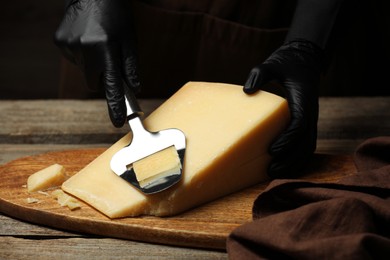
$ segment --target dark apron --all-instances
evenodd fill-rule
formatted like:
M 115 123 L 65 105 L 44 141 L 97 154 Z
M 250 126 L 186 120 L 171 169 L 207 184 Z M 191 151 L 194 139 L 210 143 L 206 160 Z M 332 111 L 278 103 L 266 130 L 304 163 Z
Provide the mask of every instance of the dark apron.
M 198 0 L 158 1 L 132 1 L 138 44 L 137 48 L 142 89 L 140 97 L 149 98 L 165 98 L 170 96 L 188 81 L 203 81 L 233 83 L 243 85 L 251 68 L 263 61 L 283 42 L 290 23 L 295 5 L 295 1 L 285 0 L 254 0 L 250 1 L 232 0 Z M 102 95 L 102 93 L 90 93 L 86 87 L 81 84 L 83 80 L 82 76 L 76 67 L 64 61 L 61 91 L 61 97 L 85 98 Z
M 208 0 L 198 1 L 188 0 L 186 1 L 151 1 L 154 5 L 134 1 L 134 8 L 138 42 L 138 50 L 143 90 L 142 95 L 146 97 L 168 97 L 184 84 L 189 81 L 205 81 L 244 84 L 250 70 L 269 56 L 273 50 L 282 44 L 288 29 L 294 5 L 293 1 L 284 1 L 266 0 L 258 1 L 224 0 L 212 1 Z
M 142 86 L 141 98 L 167 98 L 188 81 L 205 81 L 230 83 L 243 85 L 252 67 L 262 62 L 277 48 L 282 44 L 291 22 L 296 2 L 289 0 L 163 0 L 132 0 L 138 43 L 139 68 Z M 387 76 L 390 70 L 390 17 L 387 13 L 390 9 L 390 1 L 385 0 L 367 1 L 346 0 L 339 15 L 336 32 L 333 37 L 332 56 L 320 85 L 319 94 L 323 96 L 390 95 L 390 89 Z M 60 98 L 85 98 L 104 97 L 104 92 L 91 92 L 83 84 L 83 77 L 77 68 L 64 60 L 60 85 Z

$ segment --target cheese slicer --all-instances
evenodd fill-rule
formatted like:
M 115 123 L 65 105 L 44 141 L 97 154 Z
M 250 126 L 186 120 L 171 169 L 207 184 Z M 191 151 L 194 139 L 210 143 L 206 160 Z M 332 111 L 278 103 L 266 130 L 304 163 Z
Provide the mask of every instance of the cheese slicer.
M 163 130 L 156 132 L 151 132 L 145 129 L 141 120 L 143 113 L 133 93 L 126 89 L 125 92 L 125 98 L 127 113 L 127 120 L 133 135 L 132 139 L 129 144 L 117 152 L 111 159 L 110 166 L 113 172 L 128 182 L 141 191 L 146 194 L 151 194 L 159 192 L 169 188 L 181 180 L 186 144 L 186 139 L 184 134 L 181 130 L 173 128 Z M 161 175 L 156 174 L 155 178 L 151 178 L 146 184 L 139 181 L 133 166 L 134 163 L 154 154 L 158 153 L 173 146 L 176 150 L 180 161 L 180 166 L 172 171 L 168 171 Z

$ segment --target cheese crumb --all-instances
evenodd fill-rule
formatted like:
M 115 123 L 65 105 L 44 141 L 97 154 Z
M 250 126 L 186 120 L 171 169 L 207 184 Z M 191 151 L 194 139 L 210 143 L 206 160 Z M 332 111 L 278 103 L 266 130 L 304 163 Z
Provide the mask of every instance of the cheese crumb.
M 46 196 L 50 196 L 48 195 L 50 194 L 44 191 L 40 191 L 42 190 L 38 191 L 38 193 Z
M 31 197 L 27 198 L 26 200 L 28 204 L 38 203 L 39 201 L 39 200 L 35 198 L 29 198 Z
M 54 190 L 51 194 L 57 199 L 58 203 L 62 206 L 67 206 L 70 210 L 74 210 L 80 208 L 81 208 L 81 206 L 78 200 L 70 196 L 64 192 L 60 189 L 56 189 L 58 190 Z

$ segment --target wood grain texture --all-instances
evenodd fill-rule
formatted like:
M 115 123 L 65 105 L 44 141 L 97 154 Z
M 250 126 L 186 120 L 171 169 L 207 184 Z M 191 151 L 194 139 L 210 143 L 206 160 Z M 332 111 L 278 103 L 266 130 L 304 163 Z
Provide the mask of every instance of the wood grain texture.
M 34 259 L 45 260 L 51 260 L 55 259 L 70 260 L 81 259 L 86 260 L 129 259 L 141 260 L 144 259 L 167 259 L 172 260 L 195 259 L 199 260 L 204 259 L 211 259 L 215 260 L 224 259 L 228 259 L 227 254 L 222 251 L 209 251 L 191 248 L 184 248 L 143 243 L 107 238 L 90 237 L 88 239 L 80 237 L 64 237 L 40 239 L 27 239 L 19 237 L 0 237 L 0 259 L 7 259 L 30 260 Z
M 106 102 L 102 100 L 44 100 L 22 101 L 0 101 L 0 110 L 2 115 L 0 119 L 0 143 L 7 144 L 92 144 L 103 143 L 112 144 L 125 134 L 129 129 L 125 127 L 118 129 L 112 126 L 108 116 Z M 362 140 L 373 136 L 386 135 L 390 134 L 390 97 L 340 97 L 338 98 L 320 98 L 320 107 L 318 127 L 318 140 L 331 139 Z M 141 107 L 147 116 L 164 101 L 156 99 L 139 100 Z
M 390 97 L 339 97 L 327 98 L 323 97 L 319 99 L 320 112 L 319 110 L 318 131 L 318 139 L 347 139 L 351 140 L 358 139 L 364 139 L 384 135 L 389 135 L 390 131 Z
M 118 239 L 96 236 L 90 234 L 71 232 L 41 225 L 37 225 L 22 221 L 0 214 L 0 259 L 38 259 L 42 260 L 63 259 L 68 259 L 72 260 L 77 259 L 89 260 L 104 259 L 165 259 L 169 260 L 176 259 L 227 259 L 227 253 L 223 250 L 212 250 L 169 246 Z
M 0 143 L 25 144 L 85 144 L 108 143 L 112 144 L 129 131 L 129 127 L 125 126 L 119 129 L 113 126 L 109 118 L 106 101 L 102 100 L 38 100 L 28 101 L 16 100 L 14 101 L 4 101 L 0 102 L 0 110 L 2 114 L 0 118 Z M 158 107 L 163 102 L 163 100 L 140 100 L 139 102 L 146 116 Z
M 7 215 L 26 221 L 66 230 L 105 236 L 160 244 L 225 250 L 225 241 L 230 232 L 239 225 L 251 220 L 251 209 L 253 201 L 268 183 L 260 184 L 204 205 L 176 216 L 163 218 L 147 216 L 132 218 L 126 218 L 111 220 L 85 204 L 79 210 L 71 211 L 64 207 L 60 207 L 53 197 L 38 193 L 28 193 L 25 186 L 28 176 L 37 171 L 54 163 L 59 163 L 64 165 L 68 173 L 76 173 L 106 149 L 104 148 L 92 148 L 51 152 L 17 159 L 0 167 L 0 211 Z M 300 178 L 317 181 L 337 181 L 340 177 L 352 174 L 356 171 L 351 156 L 316 154 L 305 173 Z M 38 199 L 39 203 L 29 204 L 25 201 L 29 197 Z

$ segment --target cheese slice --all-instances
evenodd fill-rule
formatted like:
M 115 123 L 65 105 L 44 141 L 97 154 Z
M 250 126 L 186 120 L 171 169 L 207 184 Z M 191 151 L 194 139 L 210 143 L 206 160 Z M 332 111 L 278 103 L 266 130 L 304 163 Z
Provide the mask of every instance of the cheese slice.
M 267 150 L 273 139 L 287 126 L 289 119 L 289 113 L 286 100 L 273 94 L 263 91 L 259 91 L 251 95 L 243 93 L 242 86 L 218 83 L 196 82 L 189 82 L 165 102 L 144 120 L 145 127 L 150 131 L 157 131 L 169 128 L 178 128 L 186 134 L 186 151 L 184 161 L 182 179 L 178 184 L 162 192 L 150 195 L 143 194 L 111 171 L 110 162 L 112 156 L 131 141 L 131 134 L 127 134 L 78 173 L 66 181 L 62 186 L 63 190 L 86 202 L 99 211 L 111 218 L 144 215 L 167 216 L 177 214 L 197 206 L 263 181 L 267 180 L 266 170 L 270 159 Z
M 158 179 L 163 178 L 168 176 L 180 174 L 181 164 L 178 154 L 174 145 L 169 147 L 133 163 L 132 167 L 139 185 L 143 188 Z
M 36 172 L 28 177 L 27 184 L 27 188 L 29 192 L 44 190 L 52 187 L 59 186 L 64 182 L 66 178 L 64 166 L 58 164 L 54 164 L 52 165 L 37 172 Z

